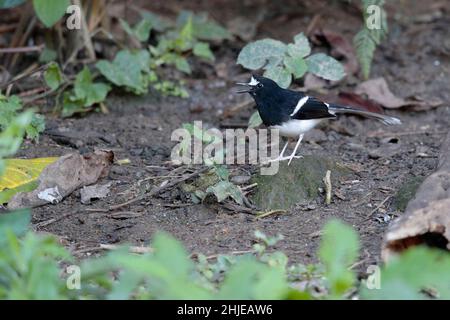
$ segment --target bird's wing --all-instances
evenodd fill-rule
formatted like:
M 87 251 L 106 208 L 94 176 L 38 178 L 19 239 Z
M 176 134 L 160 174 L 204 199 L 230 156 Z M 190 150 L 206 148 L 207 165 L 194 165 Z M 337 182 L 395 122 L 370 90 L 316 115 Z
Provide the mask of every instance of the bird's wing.
M 307 96 L 303 96 L 297 103 L 290 114 L 291 119 L 304 120 L 311 119 L 332 118 L 336 117 L 334 114 L 329 112 L 329 105 L 321 101 L 314 97 Z

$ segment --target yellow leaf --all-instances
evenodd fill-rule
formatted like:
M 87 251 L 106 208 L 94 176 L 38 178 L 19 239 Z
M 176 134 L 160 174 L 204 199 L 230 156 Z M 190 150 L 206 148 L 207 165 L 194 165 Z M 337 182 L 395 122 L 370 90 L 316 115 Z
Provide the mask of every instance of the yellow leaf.
M 2 177 L 0 177 L 0 191 L 7 189 L 13 189 L 17 187 L 28 183 L 34 180 L 36 180 L 44 168 L 58 159 L 58 157 L 50 157 L 46 158 L 24 159 L 5 159 L 6 168 Z

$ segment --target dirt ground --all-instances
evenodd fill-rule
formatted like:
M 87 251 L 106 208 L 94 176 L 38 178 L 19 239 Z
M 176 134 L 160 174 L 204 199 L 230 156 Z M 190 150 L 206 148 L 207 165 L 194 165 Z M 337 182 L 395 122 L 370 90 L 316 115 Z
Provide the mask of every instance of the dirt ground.
M 245 42 L 233 41 L 214 47 L 217 60 L 214 64 L 196 63 L 193 79 L 186 81 L 191 97 L 185 100 L 158 96 L 153 91 L 141 98 L 117 92 L 107 103 L 110 114 L 92 113 L 83 117 L 66 120 L 51 117 L 46 124 L 49 129 L 66 132 L 71 138 L 59 138 L 45 133 L 38 143 L 27 143 L 18 155 L 25 157 L 60 155 L 75 151 L 85 152 L 97 148 L 112 149 L 117 159 L 131 159 L 130 165 L 114 165 L 108 178 L 113 184 L 111 196 L 88 205 L 82 205 L 77 192 L 58 204 L 33 209 L 33 223 L 36 229 L 58 235 L 75 251 L 104 244 L 120 243 L 147 244 L 157 230 L 167 231 L 183 242 L 190 252 L 200 252 L 208 255 L 250 249 L 254 240 L 253 231 L 258 229 L 270 235 L 282 234 L 285 238 L 274 248 L 285 251 L 291 262 L 309 263 L 316 261 L 316 253 L 320 239 L 319 231 L 328 219 L 337 218 L 344 220 L 358 231 L 362 241 L 360 267 L 379 262 L 381 240 L 390 221 L 402 213 L 396 209 L 396 192 L 413 177 L 425 177 L 435 169 L 440 144 L 450 125 L 450 109 L 448 104 L 428 111 L 414 112 L 409 109 L 390 110 L 386 113 L 402 118 L 403 126 L 386 127 L 379 123 L 354 117 L 342 117 L 330 126 L 326 124 L 320 129 L 326 136 L 302 144 L 302 154 L 327 155 L 353 168 L 352 174 L 336 186 L 331 205 L 325 206 L 321 197 L 308 206 L 297 206 L 285 213 L 257 220 L 248 213 L 232 212 L 216 204 L 191 204 L 177 188 L 142 202 L 120 209 L 124 214 L 118 217 L 111 212 L 92 211 L 132 199 L 139 191 L 138 182 L 158 185 L 173 168 L 167 164 L 174 142 L 169 141 L 172 131 L 184 123 L 199 119 L 211 126 L 224 128 L 231 124 L 244 126 L 253 109 L 249 107 L 227 119 L 221 119 L 222 112 L 249 98 L 234 93 L 234 82 L 247 79 L 250 73 L 235 64 L 237 54 Z M 388 38 L 376 52 L 372 77 L 384 76 L 394 93 L 401 97 L 415 96 L 424 99 L 450 100 L 450 5 L 443 1 L 399 1 L 388 5 L 390 30 Z M 206 1 L 154 1 L 144 7 L 169 16 L 175 15 L 173 3 L 179 8 L 207 11 L 224 25 L 238 15 L 257 16 L 262 9 L 264 18 L 258 25 L 256 39 L 268 36 L 288 41 L 296 34 L 306 29 L 317 12 L 321 12 L 320 25 L 341 33 L 350 40 L 360 27 L 360 12 L 339 1 L 223 1 L 223 5 L 211 5 Z M 338 84 L 330 92 L 335 93 L 350 88 L 360 80 L 352 78 Z M 439 4 L 446 7 L 447 16 L 432 16 Z

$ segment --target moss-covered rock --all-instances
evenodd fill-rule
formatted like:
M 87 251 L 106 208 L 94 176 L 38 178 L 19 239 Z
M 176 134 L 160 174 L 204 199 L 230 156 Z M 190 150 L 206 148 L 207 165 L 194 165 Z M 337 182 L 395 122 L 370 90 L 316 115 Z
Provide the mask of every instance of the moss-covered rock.
M 417 190 L 423 181 L 424 181 L 425 177 L 417 176 L 419 177 L 414 177 L 410 178 L 404 182 L 397 192 L 396 196 L 395 197 L 395 205 L 398 211 L 404 211 L 406 208 L 409 202 L 415 195 Z
M 274 175 L 257 175 L 252 180 L 258 184 L 257 190 L 252 199 L 258 207 L 264 210 L 287 209 L 298 203 L 301 203 L 316 198 L 319 194 L 319 188 L 324 186 L 323 180 L 327 170 L 331 170 L 331 180 L 333 185 L 337 182 L 340 177 L 349 173 L 349 169 L 337 163 L 335 160 L 319 156 L 310 155 L 300 159 L 294 159 L 288 167 L 287 161 L 281 162 L 278 173 Z

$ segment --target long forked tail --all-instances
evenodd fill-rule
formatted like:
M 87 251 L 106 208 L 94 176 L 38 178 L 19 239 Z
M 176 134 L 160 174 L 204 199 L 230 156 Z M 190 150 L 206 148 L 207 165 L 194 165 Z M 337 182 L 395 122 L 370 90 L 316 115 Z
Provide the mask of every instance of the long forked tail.
M 380 121 L 387 125 L 399 125 L 401 124 L 401 120 L 395 117 L 389 116 L 382 114 L 367 111 L 351 107 L 345 106 L 334 105 L 330 105 L 329 108 L 330 113 L 336 114 L 338 113 L 351 114 L 360 115 L 366 117 L 375 119 Z

